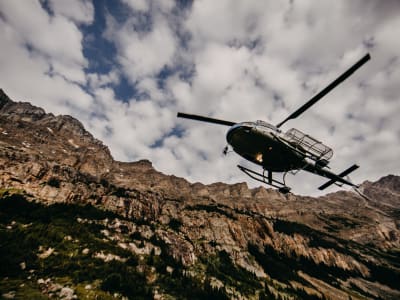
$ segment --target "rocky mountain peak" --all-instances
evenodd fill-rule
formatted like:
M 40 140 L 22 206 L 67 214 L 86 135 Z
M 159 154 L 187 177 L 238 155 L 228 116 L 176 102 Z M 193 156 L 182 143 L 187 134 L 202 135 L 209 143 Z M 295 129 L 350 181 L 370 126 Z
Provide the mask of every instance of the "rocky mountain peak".
M 398 176 L 390 174 L 381 178 L 377 181 L 373 183 L 368 183 L 374 186 L 376 188 L 386 189 L 391 191 L 394 192 L 400 193 L 400 176 Z
M 8 119 L 13 120 L 14 118 L 27 120 L 36 121 L 44 117 L 45 113 L 44 109 L 32 105 L 28 102 L 21 102 L 17 104 L 14 102 L 6 95 L 2 89 L 0 89 L 0 105 L 1 113 L 3 117 L 8 117 Z
M 5 141 L 17 149 L 22 148 L 26 154 L 34 154 L 46 158 L 49 162 L 56 161 L 87 172 L 93 176 L 105 173 L 113 160 L 109 150 L 102 142 L 94 138 L 84 127 L 81 122 L 70 116 L 66 115 L 54 116 L 52 113 L 48 114 L 41 108 L 34 106 L 27 102 L 13 102 L 2 90 L 0 95 L 1 101 L 0 115 L 1 119 L 0 126 L 0 130 Z M 99 162 L 94 158 L 100 158 Z

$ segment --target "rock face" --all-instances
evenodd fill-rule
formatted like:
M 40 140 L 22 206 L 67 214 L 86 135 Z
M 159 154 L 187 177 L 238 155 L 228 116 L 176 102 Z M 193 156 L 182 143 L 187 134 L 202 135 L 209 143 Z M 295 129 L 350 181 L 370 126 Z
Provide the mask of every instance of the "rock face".
M 262 188 L 249 189 L 245 182 L 232 185 L 221 183 L 206 185 L 199 183 L 190 183 L 181 178 L 165 175 L 155 170 L 150 162 L 145 160 L 130 163 L 114 161 L 107 147 L 86 131 L 80 122 L 69 116 L 55 116 L 29 104 L 14 102 L 0 89 L 0 187 L 20 189 L 46 204 L 61 203 L 89 204 L 117 213 L 133 224 L 149 224 L 141 227 L 140 234 L 162 242 L 167 253 L 182 265 L 185 272 L 191 272 L 204 256 L 225 252 L 234 264 L 254 273 L 270 295 L 303 298 L 308 297 L 335 299 L 371 299 L 375 298 L 400 299 L 400 176 L 388 175 L 375 182 L 364 182 L 361 188 L 366 197 L 362 197 L 356 193 L 341 191 L 317 198 L 283 195 L 274 190 Z M 261 293 L 251 295 L 237 294 L 231 291 L 230 298 L 257 298 Z M 226 282 L 216 282 L 228 292 L 230 288 Z M 295 294 L 301 290 L 304 294 Z

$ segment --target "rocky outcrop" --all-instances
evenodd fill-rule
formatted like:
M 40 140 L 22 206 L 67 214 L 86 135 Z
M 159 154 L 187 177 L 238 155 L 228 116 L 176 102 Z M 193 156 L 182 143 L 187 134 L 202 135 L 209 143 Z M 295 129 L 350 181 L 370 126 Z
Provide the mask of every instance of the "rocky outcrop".
M 282 280 L 272 269 L 276 267 L 296 273 L 296 282 L 309 282 L 304 286 L 318 294 L 340 299 L 336 290 L 353 297 L 367 298 L 376 295 L 387 299 L 400 297 L 400 291 L 393 282 L 400 278 L 399 250 L 400 246 L 400 176 L 389 175 L 376 182 L 366 182 L 362 184 L 363 197 L 356 193 L 343 191 L 316 198 L 287 195 L 263 187 L 249 189 L 245 182 L 232 185 L 221 183 L 206 185 L 199 183 L 190 183 L 184 179 L 165 175 L 155 170 L 148 160 L 127 163 L 113 160 L 108 148 L 86 131 L 81 123 L 69 116 L 55 116 L 29 104 L 12 102 L 0 89 L 0 187 L 20 189 L 48 204 L 59 202 L 66 203 L 89 204 L 115 212 L 137 224 L 143 224 L 140 234 L 146 235 L 164 251 L 187 268 L 196 264 L 201 257 L 222 252 L 228 254 L 235 264 L 255 274 L 262 280 L 269 279 Z M 377 295 L 375 280 L 384 286 Z M 324 273 L 326 277 L 320 278 L 318 273 Z

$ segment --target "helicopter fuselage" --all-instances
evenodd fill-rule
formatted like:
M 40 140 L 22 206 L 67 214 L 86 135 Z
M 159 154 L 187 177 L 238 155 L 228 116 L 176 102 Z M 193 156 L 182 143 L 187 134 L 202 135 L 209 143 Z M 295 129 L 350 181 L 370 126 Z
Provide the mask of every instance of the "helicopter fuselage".
M 281 132 L 279 129 L 272 125 L 263 121 L 258 121 L 254 122 L 244 122 L 233 125 L 228 131 L 226 137 L 228 143 L 237 154 L 250 161 L 263 167 L 263 169 L 275 172 L 286 172 L 288 171 L 302 168 L 306 163 L 305 159 L 306 155 L 304 152 L 299 149 L 295 149 L 287 142 L 281 138 Z

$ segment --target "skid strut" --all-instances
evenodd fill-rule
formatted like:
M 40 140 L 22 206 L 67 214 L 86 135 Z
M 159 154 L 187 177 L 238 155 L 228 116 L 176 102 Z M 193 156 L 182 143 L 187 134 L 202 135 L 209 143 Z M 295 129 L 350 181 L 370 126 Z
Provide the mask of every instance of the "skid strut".
M 276 188 L 282 193 L 284 194 L 289 193 L 290 189 L 287 185 L 286 187 L 285 181 L 281 182 L 272 178 L 272 171 L 268 171 L 268 176 L 265 176 L 265 171 L 267 170 L 264 170 L 262 174 L 247 168 L 240 165 L 237 165 L 238 168 L 247 175 L 253 179 L 258 181 Z

